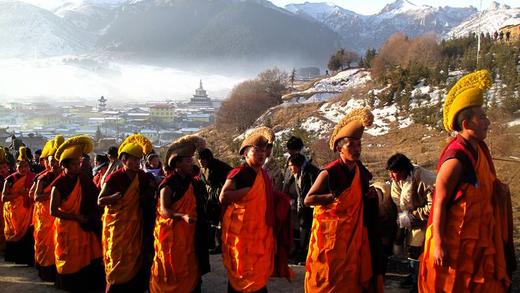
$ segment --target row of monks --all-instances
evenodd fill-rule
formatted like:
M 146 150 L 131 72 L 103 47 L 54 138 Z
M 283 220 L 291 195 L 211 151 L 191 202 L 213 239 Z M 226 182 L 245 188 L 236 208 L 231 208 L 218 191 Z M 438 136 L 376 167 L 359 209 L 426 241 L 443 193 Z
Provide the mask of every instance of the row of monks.
M 46 170 L 35 176 L 29 170 L 23 147 L 19 152 L 16 172 L 5 179 L 2 195 L 6 261 L 35 264 L 42 279 L 56 282 L 57 287 L 70 291 L 85 291 L 103 288 L 108 292 L 201 292 L 201 276 L 210 271 L 207 243 L 207 229 L 202 206 L 203 195 L 194 166 L 193 154 L 205 147 L 205 140 L 196 134 L 183 137 L 170 144 L 164 161 L 171 171 L 157 186 L 152 175 L 140 170 L 140 160 L 154 149 L 149 139 L 136 133 L 124 140 L 117 152 L 123 166 L 105 178 L 100 190 L 80 169 L 80 157 L 93 151 L 93 142 L 89 136 L 76 136 L 65 140 L 60 136 L 48 141 L 41 153 L 46 159 Z M 492 82 L 487 71 L 478 71 L 462 78 L 449 92 L 444 105 L 444 125 L 447 131 L 458 131 L 457 137 L 446 146 L 439 160 L 436 192 L 428 226 L 418 279 L 418 292 L 507 292 L 515 264 L 506 258 L 511 249 L 511 228 L 506 197 L 495 188 L 500 186 L 485 139 L 489 123 L 483 109 L 483 95 Z M 383 292 L 382 250 L 378 230 L 378 194 L 370 185 L 371 173 L 361 162 L 361 140 L 365 127 L 371 126 L 374 117 L 368 108 L 353 109 L 336 126 L 330 138 L 329 148 L 338 154 L 338 159 L 324 166 L 305 198 L 305 205 L 314 207 L 312 228 L 305 268 L 305 292 Z M 272 182 L 263 166 L 272 149 L 275 137 L 271 129 L 262 126 L 246 134 L 239 151 L 244 162 L 228 174 L 219 198 L 223 206 L 222 221 L 222 261 L 227 271 L 228 292 L 267 292 L 266 286 L 270 277 L 295 278 L 287 263 L 291 242 L 290 197 L 273 189 Z M 0 152 L 0 165 L 6 163 Z

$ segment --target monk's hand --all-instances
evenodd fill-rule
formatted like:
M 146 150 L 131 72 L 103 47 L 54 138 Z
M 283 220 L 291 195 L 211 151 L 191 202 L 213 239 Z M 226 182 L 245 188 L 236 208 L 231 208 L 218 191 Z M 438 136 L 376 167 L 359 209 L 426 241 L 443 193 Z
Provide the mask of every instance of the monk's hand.
M 398 224 L 400 228 L 410 229 L 411 227 L 411 222 L 410 213 L 406 210 L 407 211 L 400 212 L 398 215 Z
M 326 205 L 333 203 L 338 196 L 339 198 L 339 194 L 337 197 L 334 193 L 331 193 L 329 194 L 323 198 L 323 204 Z
M 182 218 L 186 223 L 190 224 L 194 224 L 197 220 L 197 218 L 195 217 L 190 216 L 186 214 L 185 213 L 182 217 Z
M 446 249 L 444 245 L 440 243 L 437 243 L 434 248 L 433 258 L 434 262 L 435 265 L 438 266 L 443 267 L 448 265 L 448 261 L 447 256 Z

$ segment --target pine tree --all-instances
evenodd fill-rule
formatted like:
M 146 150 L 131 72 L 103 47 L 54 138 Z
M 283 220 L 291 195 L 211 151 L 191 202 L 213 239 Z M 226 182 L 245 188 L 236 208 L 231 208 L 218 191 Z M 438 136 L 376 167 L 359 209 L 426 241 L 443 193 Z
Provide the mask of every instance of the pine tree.
M 294 67 L 293 69 L 290 76 L 291 88 L 294 88 L 294 83 L 296 75 L 296 71 Z
M 327 68 L 333 72 L 338 70 L 341 69 L 341 62 L 336 54 L 335 54 L 331 56 L 328 63 Z
M 363 59 L 363 63 L 364 67 L 369 68 L 371 68 L 371 64 L 373 59 L 376 57 L 377 53 L 375 49 L 374 48 L 370 48 L 366 50 L 365 55 Z
M 103 137 L 102 132 L 101 133 L 100 126 L 97 126 L 97 129 L 95 135 L 95 139 L 98 143 Z

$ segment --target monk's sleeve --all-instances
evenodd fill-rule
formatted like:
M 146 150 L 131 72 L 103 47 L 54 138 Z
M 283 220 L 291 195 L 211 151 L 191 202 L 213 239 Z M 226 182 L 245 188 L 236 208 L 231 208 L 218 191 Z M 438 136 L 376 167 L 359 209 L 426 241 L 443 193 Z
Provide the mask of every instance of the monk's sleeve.
M 293 245 L 293 240 L 292 227 L 290 213 L 290 197 L 285 194 L 274 191 L 274 199 L 276 214 L 276 226 L 275 233 L 277 248 L 275 254 L 275 270 L 273 276 L 286 278 L 290 281 L 294 280 L 295 274 L 288 265 L 289 255 Z
M 365 215 L 365 223 L 367 228 L 370 250 L 372 259 L 372 267 L 374 275 L 384 274 L 385 265 L 385 259 L 382 253 L 381 228 L 379 213 L 379 199 L 375 190 L 371 190 L 366 187 L 364 192 L 363 201 Z M 372 178 L 372 174 L 363 166 L 362 171 L 362 186 L 364 186 L 369 186 L 369 182 Z
M 156 193 L 156 187 L 155 180 L 154 176 L 150 173 L 141 172 L 139 173 L 140 189 L 140 195 L 141 201 L 145 203 L 148 202 L 154 202 L 155 197 Z
M 194 189 L 196 198 L 197 206 L 197 217 L 195 239 L 195 246 L 199 266 L 200 274 L 203 275 L 211 271 L 209 256 L 209 248 L 207 239 L 207 235 L 209 235 L 209 223 L 206 219 L 205 207 L 206 198 L 204 194 L 207 194 L 205 187 L 201 181 L 197 181 L 199 182 L 194 182 Z
M 227 179 L 232 180 L 237 190 L 242 188 L 251 187 L 253 186 L 256 176 L 256 172 L 250 168 L 249 168 L 244 164 L 242 164 L 242 165 L 236 168 L 235 168 L 228 173 Z

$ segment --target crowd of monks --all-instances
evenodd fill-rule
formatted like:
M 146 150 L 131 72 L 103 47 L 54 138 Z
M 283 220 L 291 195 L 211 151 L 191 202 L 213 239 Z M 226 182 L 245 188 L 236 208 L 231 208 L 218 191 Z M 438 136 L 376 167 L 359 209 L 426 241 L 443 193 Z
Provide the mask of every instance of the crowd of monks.
M 10 175 L 5 152 L 0 147 L 0 178 L 2 185 L 3 246 L 6 261 L 35 266 L 42 280 L 54 282 L 58 288 L 69 291 L 144 292 L 201 292 L 202 275 L 210 271 L 208 247 L 210 226 L 205 211 L 207 190 L 193 155 L 207 150 L 205 140 L 196 134 L 179 138 L 168 147 L 162 171 L 147 172 L 142 159 L 157 160 L 152 143 L 139 133 L 127 137 L 118 148 L 110 149 L 103 172 L 94 178 L 84 170 L 85 156 L 93 151 L 93 139 L 84 135 L 67 138 L 57 136 L 46 143 L 41 154 L 45 170 L 36 175 L 30 171 L 26 148 L 22 146 L 16 156 L 16 170 Z M 445 131 L 458 134 L 444 149 L 438 162 L 433 201 L 425 231 L 416 288 L 420 292 L 508 292 L 516 265 L 512 237 L 511 199 L 506 186 L 497 179 L 491 155 L 484 141 L 490 124 L 483 108 L 485 92 L 492 83 L 488 71 L 477 71 L 461 78 L 448 93 L 443 109 Z M 361 160 L 362 138 L 365 128 L 372 125 L 374 117 L 367 107 L 351 110 L 338 124 L 330 137 L 329 148 L 337 154 L 337 159 L 325 165 L 304 197 L 303 205 L 313 208 L 305 268 L 305 292 L 384 292 L 385 263 L 378 193 L 370 183 L 372 176 Z M 222 211 L 219 224 L 222 260 L 227 273 L 228 292 L 267 292 L 269 277 L 283 277 L 293 281 L 294 274 L 287 264 L 293 241 L 290 217 L 291 197 L 275 188 L 264 164 L 271 153 L 275 138 L 273 131 L 265 126 L 246 132 L 238 153 L 243 163 L 227 173 L 218 195 Z

